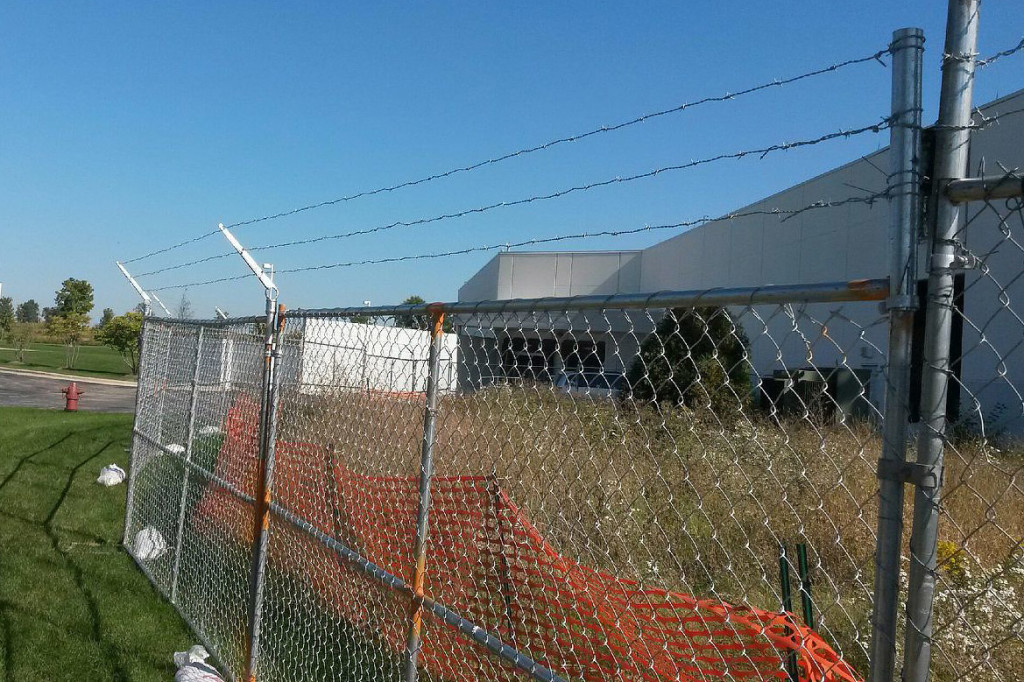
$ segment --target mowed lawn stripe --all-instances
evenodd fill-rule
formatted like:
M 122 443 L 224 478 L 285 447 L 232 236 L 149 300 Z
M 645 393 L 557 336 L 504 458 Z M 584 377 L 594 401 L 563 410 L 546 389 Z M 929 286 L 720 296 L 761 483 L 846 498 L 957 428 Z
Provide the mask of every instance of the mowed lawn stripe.
M 171 654 L 196 642 L 172 607 L 156 593 L 120 545 L 126 486 L 106 488 L 94 483 L 101 466 L 114 462 L 126 468 L 132 415 L 68 413 L 20 408 L 0 408 L 0 650 L 4 679 L 84 680 L 168 680 L 174 676 Z
M 65 347 L 59 344 L 31 343 L 26 347 L 23 363 L 17 361 L 17 351 L 6 344 L 0 346 L 0 366 L 16 369 L 28 369 L 86 376 L 113 378 L 127 378 L 131 376 L 128 367 L 117 351 L 107 346 L 81 346 L 74 370 L 65 369 Z

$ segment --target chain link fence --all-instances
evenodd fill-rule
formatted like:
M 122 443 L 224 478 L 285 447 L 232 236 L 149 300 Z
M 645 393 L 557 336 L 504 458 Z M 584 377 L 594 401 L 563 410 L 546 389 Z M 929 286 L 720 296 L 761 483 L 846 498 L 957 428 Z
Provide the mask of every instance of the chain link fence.
M 933 170 L 921 170 L 920 30 L 894 33 L 894 91 L 888 191 L 892 217 L 890 278 L 786 286 L 285 312 L 269 304 L 267 317 L 195 322 L 148 318 L 144 326 L 124 542 L 138 564 L 215 655 L 227 677 L 238 680 L 694 680 L 887 681 L 901 662 L 907 682 L 1015 680 L 1024 666 L 1024 363 L 1024 184 L 1015 170 L 963 179 L 971 130 L 999 119 L 990 112 L 969 116 L 970 40 L 948 50 Z
M 954 290 L 948 411 L 952 417 L 943 438 L 945 449 L 944 474 L 939 512 L 935 567 L 933 667 L 937 678 L 947 680 L 1016 679 L 1024 667 L 1024 461 L 1021 437 L 1024 432 L 1024 306 L 1024 206 L 1019 195 L 1004 199 L 986 198 L 972 205 L 956 237 L 957 267 Z M 1020 187 L 1020 176 L 997 176 L 991 187 L 1005 186 L 1004 179 Z
M 430 679 L 691 679 L 707 677 L 857 680 L 866 663 L 870 624 L 880 411 L 887 325 L 874 302 L 888 292 L 884 280 L 846 284 L 527 302 L 363 309 L 288 314 L 277 335 L 275 409 L 261 405 L 264 320 L 216 324 L 147 320 L 126 539 L 133 555 L 237 678 L 250 657 L 258 679 L 376 679 L 397 675 L 415 650 L 417 669 Z M 261 414 L 275 413 L 265 552 L 257 581 L 250 570 L 259 533 Z M 261 591 L 255 651 L 247 650 L 253 585 Z

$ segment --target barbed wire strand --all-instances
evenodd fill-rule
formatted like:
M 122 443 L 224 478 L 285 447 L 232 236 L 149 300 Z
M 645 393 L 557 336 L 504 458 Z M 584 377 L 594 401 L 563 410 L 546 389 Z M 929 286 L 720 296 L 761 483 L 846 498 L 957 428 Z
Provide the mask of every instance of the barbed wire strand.
M 976 66 L 981 67 L 985 67 L 1002 58 L 1010 56 L 1019 52 L 1024 51 L 1024 37 L 1022 37 L 1019 43 L 1014 47 L 996 53 L 986 58 L 976 60 Z
M 503 201 L 469 209 L 408 221 L 397 221 L 387 224 L 345 232 L 252 247 L 248 251 L 257 252 L 306 245 L 377 233 L 399 228 L 418 226 L 488 212 L 496 209 L 516 206 L 559 198 L 575 193 L 616 184 L 620 184 L 654 177 L 661 174 L 679 171 L 726 160 L 736 160 L 755 155 L 763 159 L 771 153 L 814 145 L 840 138 L 848 138 L 870 132 L 877 133 L 890 127 L 893 117 L 889 116 L 877 123 L 857 128 L 829 133 L 811 139 L 775 144 L 765 147 L 721 154 L 676 165 L 663 167 L 630 176 L 621 176 L 567 188 L 554 192 L 513 200 Z M 138 274 L 137 278 L 142 278 L 233 256 L 236 252 L 230 251 Z
M 783 220 L 806 212 L 855 204 L 873 205 L 876 201 L 889 197 L 890 189 L 865 196 L 850 197 L 835 201 L 822 199 L 797 209 L 758 209 L 728 213 L 715 218 L 707 217 L 668 224 L 652 225 L 647 224 L 633 228 L 582 232 L 530 239 L 517 242 L 507 242 L 432 253 L 388 257 L 282 269 L 277 270 L 277 274 L 286 274 L 429 259 L 436 259 L 480 252 L 511 249 L 565 241 L 605 237 L 615 237 L 673 229 L 687 229 L 730 220 L 758 216 L 786 216 Z M 175 289 L 183 289 L 246 279 L 253 276 L 248 274 L 223 277 L 150 289 L 157 292 Z
M 692 109 L 705 104 L 731 101 L 741 97 L 776 87 L 786 86 L 803 80 L 835 72 L 848 67 L 864 63 L 877 62 L 887 67 L 882 58 L 891 52 L 887 47 L 870 55 L 846 60 L 784 79 L 775 79 L 741 90 L 704 98 L 656 111 L 639 115 L 625 121 L 554 139 L 546 142 L 452 169 L 420 178 L 389 185 L 303 206 L 282 212 L 240 221 L 226 225 L 230 229 L 286 217 L 300 213 L 383 193 L 391 192 L 468 172 L 571 142 L 579 141 L 590 137 L 623 129 L 660 117 Z M 219 230 L 212 230 L 192 238 L 122 261 L 127 264 L 150 258 L 197 242 L 219 233 Z

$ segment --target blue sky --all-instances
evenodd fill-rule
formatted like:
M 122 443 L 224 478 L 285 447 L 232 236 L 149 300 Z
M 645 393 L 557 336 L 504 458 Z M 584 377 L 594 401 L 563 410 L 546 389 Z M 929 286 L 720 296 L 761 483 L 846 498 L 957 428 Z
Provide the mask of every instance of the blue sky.
M 935 117 L 946 3 L 930 2 L 504 3 L 82 3 L 8 2 L 0 5 L 0 270 L 5 295 L 51 304 L 54 291 L 66 276 L 86 278 L 96 286 L 96 313 L 106 305 L 123 312 L 138 301 L 113 264 L 231 223 L 442 171 L 649 112 L 883 50 L 895 28 L 914 25 L 926 31 L 925 121 Z M 869 63 L 729 102 L 709 105 L 402 191 L 374 196 L 237 229 L 242 243 L 256 245 L 354 230 L 457 211 L 740 150 L 802 139 L 874 123 L 889 112 L 889 69 Z M 574 232 L 684 221 L 731 210 L 886 145 L 886 135 L 868 135 L 769 156 L 730 161 L 473 216 L 257 255 L 284 268 L 432 252 Z M 397 302 L 412 293 L 444 301 L 493 254 L 478 253 L 453 258 L 280 275 L 281 300 L 293 308 Z M 187 289 L 196 313 L 209 317 L 215 304 L 240 315 L 262 310 L 262 294 L 255 279 Z M 1013 47 L 1024 33 L 1019 3 L 1003 0 L 983 5 L 981 54 Z M 1021 54 L 982 70 L 975 92 L 978 104 L 1024 87 Z M 159 287 L 245 273 L 243 263 L 234 257 L 142 279 L 145 286 Z M 219 235 L 130 266 L 140 272 L 223 252 L 227 246 Z M 671 235 L 649 234 L 563 243 L 562 248 L 640 248 Z M 182 293 L 172 289 L 161 296 L 171 306 Z

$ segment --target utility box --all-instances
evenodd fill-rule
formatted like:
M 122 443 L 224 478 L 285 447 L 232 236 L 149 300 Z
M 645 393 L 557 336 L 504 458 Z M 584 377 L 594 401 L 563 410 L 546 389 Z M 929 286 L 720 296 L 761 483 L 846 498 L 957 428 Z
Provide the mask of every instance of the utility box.
M 818 423 L 835 423 L 844 418 L 869 419 L 873 410 L 870 400 L 870 387 L 871 371 L 867 369 L 853 369 L 846 367 L 831 368 L 805 368 L 775 371 L 772 376 L 760 378 L 759 405 L 761 409 L 776 416 L 789 415 L 806 415 Z

